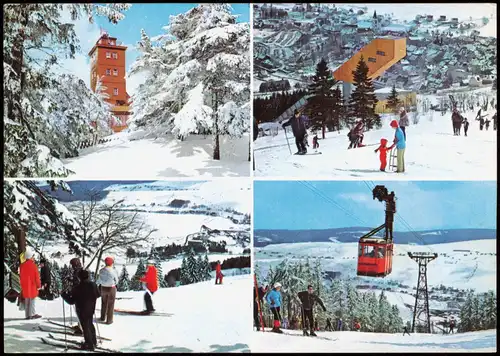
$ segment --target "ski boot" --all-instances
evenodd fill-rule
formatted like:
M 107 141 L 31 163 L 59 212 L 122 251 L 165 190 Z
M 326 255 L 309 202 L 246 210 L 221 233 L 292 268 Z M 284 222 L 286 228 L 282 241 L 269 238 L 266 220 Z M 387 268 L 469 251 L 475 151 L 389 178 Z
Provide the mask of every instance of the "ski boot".
M 272 332 L 281 334 L 284 332 L 280 329 L 275 327 L 272 329 Z
M 303 330 L 303 336 L 309 336 L 309 334 L 307 330 Z
M 71 328 L 74 332 L 75 335 L 83 335 L 83 331 L 78 324 L 76 325 L 71 327 Z
M 318 335 L 312 330 L 311 330 L 309 335 L 315 337 Z

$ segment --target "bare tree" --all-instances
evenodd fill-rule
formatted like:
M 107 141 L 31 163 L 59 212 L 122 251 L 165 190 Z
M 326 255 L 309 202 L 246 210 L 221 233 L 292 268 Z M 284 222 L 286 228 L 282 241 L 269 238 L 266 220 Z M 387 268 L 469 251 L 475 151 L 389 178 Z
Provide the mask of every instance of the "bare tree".
M 99 194 L 93 192 L 89 192 L 89 200 L 73 206 L 74 214 L 78 216 L 82 224 L 80 244 L 81 244 L 80 255 L 83 261 L 86 255 L 90 258 L 86 264 L 82 261 L 85 268 L 89 268 L 92 263 L 97 260 L 95 271 L 97 276 L 100 262 L 104 253 L 113 249 L 121 247 L 131 247 L 142 241 L 146 241 L 157 229 L 150 228 L 136 211 L 132 213 L 123 211 L 121 207 L 124 200 L 120 200 L 111 204 L 100 204 L 98 201 Z

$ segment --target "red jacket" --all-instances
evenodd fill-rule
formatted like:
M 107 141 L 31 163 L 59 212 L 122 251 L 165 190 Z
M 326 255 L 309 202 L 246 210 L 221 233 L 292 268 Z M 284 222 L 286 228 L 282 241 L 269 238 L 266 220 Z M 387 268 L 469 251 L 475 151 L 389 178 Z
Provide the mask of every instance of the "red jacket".
M 216 273 L 218 276 L 221 272 L 221 267 L 220 263 L 217 263 L 216 268 Z
M 385 139 L 381 139 L 381 143 L 379 147 L 375 150 L 375 152 L 379 151 L 380 153 L 380 158 L 385 158 L 387 154 L 387 150 L 388 151 L 393 148 L 394 145 L 387 147 L 387 145 L 388 141 Z
M 20 275 L 21 293 L 23 298 L 36 298 L 38 295 L 38 291 L 41 287 L 41 283 L 40 276 L 37 265 L 35 263 L 31 258 L 20 265 Z
M 141 282 L 145 282 L 148 290 L 153 293 L 157 291 L 158 289 L 158 280 L 157 271 L 156 267 L 150 265 L 147 269 L 145 276 L 140 279 Z

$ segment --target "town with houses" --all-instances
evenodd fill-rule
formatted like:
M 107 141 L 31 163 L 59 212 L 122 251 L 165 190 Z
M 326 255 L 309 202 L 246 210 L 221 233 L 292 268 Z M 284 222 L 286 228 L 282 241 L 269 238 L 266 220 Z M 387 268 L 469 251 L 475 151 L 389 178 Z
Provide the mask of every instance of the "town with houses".
M 475 88 L 496 85 L 496 64 L 497 58 L 496 37 L 481 37 L 481 28 L 488 25 L 491 18 L 460 20 L 456 18 L 450 18 L 445 14 L 416 14 L 412 21 L 395 19 L 391 14 L 371 12 L 364 6 L 302 3 L 298 4 L 254 4 L 254 92 L 256 97 L 267 96 L 272 92 L 306 89 L 315 71 L 316 64 L 323 58 L 327 61 L 329 68 L 333 71 L 375 38 L 406 38 L 406 56 L 373 81 L 376 89 L 381 90 L 394 86 L 401 90 L 409 90 L 420 93 L 434 93 L 444 89 L 466 87 Z

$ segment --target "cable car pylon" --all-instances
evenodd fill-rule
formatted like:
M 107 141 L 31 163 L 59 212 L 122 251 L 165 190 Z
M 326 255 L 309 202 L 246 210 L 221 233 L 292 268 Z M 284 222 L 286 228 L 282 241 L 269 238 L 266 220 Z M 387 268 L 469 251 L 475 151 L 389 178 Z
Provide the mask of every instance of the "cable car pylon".
M 427 270 L 427 264 L 438 257 L 438 253 L 414 252 L 408 252 L 409 257 L 417 262 L 419 267 L 419 272 L 416 290 L 415 303 L 413 314 L 412 330 L 411 331 L 413 334 L 415 331 L 416 321 L 419 316 L 423 314 L 425 326 L 425 333 L 431 333 L 430 315 L 428 295 Z

